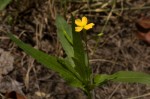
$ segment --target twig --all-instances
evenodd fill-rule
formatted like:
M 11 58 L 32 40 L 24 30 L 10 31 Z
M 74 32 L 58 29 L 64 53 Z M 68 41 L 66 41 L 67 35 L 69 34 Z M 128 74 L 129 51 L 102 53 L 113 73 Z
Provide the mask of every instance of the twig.
M 119 87 L 120 87 L 121 83 L 119 83 L 111 94 L 108 99 L 112 99 L 111 98 L 115 92 L 116 92 Z
M 150 96 L 150 93 L 148 93 L 143 95 L 142 95 L 129 98 L 126 99 L 135 99 L 145 97 Z
M 124 10 L 122 11 L 133 10 L 138 10 L 138 9 L 142 10 L 146 9 L 150 9 L 150 6 L 147 6 L 143 7 L 139 8 L 141 7 L 131 7 L 133 8 L 128 7 L 121 9 L 123 8 L 117 8 L 112 10 L 114 12 L 120 11 Z M 98 12 L 96 13 L 103 12 L 107 12 L 111 10 L 111 9 L 106 9 L 102 8 L 104 9 L 100 8 L 98 9 L 94 9 L 88 10 L 84 10 L 81 12 Z

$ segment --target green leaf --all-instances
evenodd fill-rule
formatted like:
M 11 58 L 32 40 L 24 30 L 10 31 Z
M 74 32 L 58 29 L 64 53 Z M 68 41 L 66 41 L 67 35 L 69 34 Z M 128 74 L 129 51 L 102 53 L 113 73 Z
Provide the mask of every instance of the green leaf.
M 110 80 L 114 79 L 116 77 L 110 76 L 112 75 L 102 74 L 97 74 L 94 78 L 94 84 L 97 86 L 99 86 Z
M 135 83 L 150 84 L 150 74 L 148 74 L 140 72 L 126 71 L 120 71 L 112 75 L 113 79 L 114 78 L 112 81 L 122 82 Z
M 65 20 L 60 16 L 58 15 L 56 18 L 56 22 L 57 32 L 58 38 L 61 43 L 62 46 L 66 53 L 69 57 L 73 57 L 73 53 L 74 53 L 72 46 L 72 33 L 71 26 L 69 26 Z
M 134 83 L 135 83 L 150 84 L 150 75 L 145 73 L 140 72 L 128 71 L 120 71 L 111 75 L 101 74 L 96 75 L 94 78 L 94 83 L 96 86 L 104 84 L 106 82 L 111 80 L 112 81 L 119 82 Z
M 87 72 L 89 71 L 85 71 L 87 67 L 85 69 L 77 59 L 73 57 L 74 58 L 72 58 L 76 66 L 75 65 L 75 69 L 79 74 L 82 78 L 82 80 L 85 84 L 87 81 L 88 76 L 87 78 Z
M 12 0 L 0 0 L 0 10 L 3 10 L 11 1 Z
M 82 42 L 82 40 L 80 34 L 75 32 L 75 28 L 74 19 L 72 16 L 72 29 L 67 23 L 61 16 L 57 16 L 56 20 L 57 34 L 60 41 L 67 55 L 67 57 L 70 57 L 70 62 L 74 63 L 75 64 L 70 66 L 75 67 L 76 71 L 79 73 L 82 78 L 82 79 L 86 79 L 88 78 L 90 74 L 89 71 L 90 71 L 88 67 L 87 68 L 87 63 L 84 62 L 88 62 L 87 59 L 84 49 Z M 72 60 L 73 58 L 73 62 Z
M 75 70 L 73 66 L 71 65 L 74 65 L 70 62 L 71 58 L 70 60 L 68 56 L 67 58 L 63 59 L 63 58 L 58 59 L 58 61 L 67 71 L 71 71 L 69 72 L 73 74 L 71 75 L 74 75 L 77 79 L 78 77 L 78 80 L 82 81 L 81 78 Z
M 63 65 L 59 63 L 59 59 L 53 56 L 47 55 L 49 54 L 43 53 L 43 52 L 36 49 L 35 49 L 29 45 L 24 43 L 20 40 L 13 36 L 13 34 L 9 33 L 8 34 L 8 35 L 13 42 L 14 40 L 15 44 L 16 44 L 28 54 L 30 55 L 37 60 L 37 61 L 45 66 L 50 69 L 54 70 L 54 71 L 59 73 L 60 75 L 61 76 L 71 85 L 73 86 L 82 88 L 82 84 L 79 80 L 73 73 L 73 72 L 67 69 L 65 65 L 64 67 Z
M 73 43 L 74 57 L 77 58 L 79 61 L 80 59 L 81 65 L 86 66 L 85 59 L 86 58 L 88 57 L 85 57 L 85 53 L 86 53 L 84 49 L 81 37 L 80 33 L 77 33 L 75 30 L 75 20 L 73 16 L 72 17 L 72 30 L 73 34 L 72 32 L 73 38 Z
M 72 28 L 73 42 L 73 47 L 74 53 L 73 57 L 74 55 L 73 59 L 76 65 L 75 69 L 78 71 L 83 78 L 84 79 L 88 79 L 90 76 L 91 71 L 90 70 L 88 65 L 87 67 L 88 63 L 87 54 L 85 50 L 84 49 L 80 33 L 77 33 L 75 30 L 75 20 L 73 16 L 72 17 Z

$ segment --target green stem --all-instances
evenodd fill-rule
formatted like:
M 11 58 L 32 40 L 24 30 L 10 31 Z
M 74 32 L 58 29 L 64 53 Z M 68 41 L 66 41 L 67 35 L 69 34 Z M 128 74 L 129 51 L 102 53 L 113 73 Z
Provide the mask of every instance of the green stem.
M 87 96 L 88 98 L 86 99 L 92 99 L 92 96 L 90 91 L 87 92 Z
M 93 82 L 93 78 L 91 78 L 91 76 L 89 72 L 88 71 L 87 77 L 87 81 L 86 86 L 87 84 L 85 91 L 86 89 L 86 94 L 88 98 L 88 99 L 92 99 L 91 89 L 90 86 L 91 86 Z M 89 63 L 89 55 L 87 41 L 87 35 L 86 30 L 83 30 L 83 39 L 85 43 L 86 50 L 87 54 L 87 59 L 88 61 L 87 66 L 89 67 L 87 67 L 89 71 L 91 69 Z M 90 84 L 89 85 L 89 83 L 90 83 Z
M 89 59 L 88 47 L 87 42 L 87 35 L 86 30 L 83 30 L 83 41 L 84 39 L 86 49 L 87 59 L 88 63 L 87 61 L 87 66 L 88 70 L 90 70 Z M 87 80 L 88 83 L 91 79 L 89 72 L 88 71 L 87 77 L 88 75 Z
M 83 30 L 83 39 L 85 43 L 87 55 L 88 61 L 89 59 L 89 55 L 88 51 L 87 40 L 87 35 L 86 30 Z M 89 67 L 89 60 L 87 66 L 88 65 Z

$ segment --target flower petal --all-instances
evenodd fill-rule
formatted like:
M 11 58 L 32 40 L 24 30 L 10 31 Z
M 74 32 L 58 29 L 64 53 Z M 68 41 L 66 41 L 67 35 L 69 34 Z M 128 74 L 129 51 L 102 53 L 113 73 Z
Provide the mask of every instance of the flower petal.
M 86 17 L 84 17 L 86 16 L 82 17 L 82 25 L 85 26 L 86 25 L 88 21 Z
M 82 21 L 80 19 L 76 19 L 75 22 L 76 25 L 82 27 L 83 25 L 82 26 Z
M 88 24 L 83 28 L 87 30 L 92 28 L 94 25 L 94 23 L 89 23 L 91 24 Z
M 82 27 L 75 27 L 75 31 L 78 32 L 79 32 L 84 28 Z

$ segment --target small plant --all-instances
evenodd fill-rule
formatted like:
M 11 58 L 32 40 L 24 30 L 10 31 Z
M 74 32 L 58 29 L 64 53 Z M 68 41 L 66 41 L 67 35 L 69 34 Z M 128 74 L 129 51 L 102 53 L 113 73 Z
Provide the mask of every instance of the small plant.
M 98 74 L 94 75 L 92 72 L 92 68 L 91 68 L 89 63 L 88 52 L 84 49 L 87 49 L 86 30 L 92 29 L 94 25 L 94 23 L 92 23 L 88 24 L 88 20 L 86 17 L 82 17 L 82 20 L 78 19 L 75 20 L 73 16 L 72 17 L 72 25 L 68 25 L 66 21 L 61 16 L 57 16 L 56 20 L 57 34 L 59 40 L 67 56 L 65 58 L 61 58 L 49 55 L 32 47 L 29 45 L 24 43 L 20 40 L 18 39 L 10 33 L 7 33 L 8 35 L 11 39 L 13 41 L 28 54 L 32 56 L 34 58 L 39 62 L 48 68 L 53 70 L 59 74 L 60 76 L 64 78 L 69 85 L 80 88 L 84 91 L 88 98 L 88 99 L 92 99 L 92 93 L 91 93 L 94 88 L 98 86 L 101 86 L 107 82 L 110 81 L 124 82 L 135 83 L 135 82 L 145 84 L 150 84 L 150 75 L 145 73 L 130 71 L 120 71 L 115 73 L 111 75 L 103 74 Z M 81 35 L 83 35 L 83 39 L 82 41 Z

